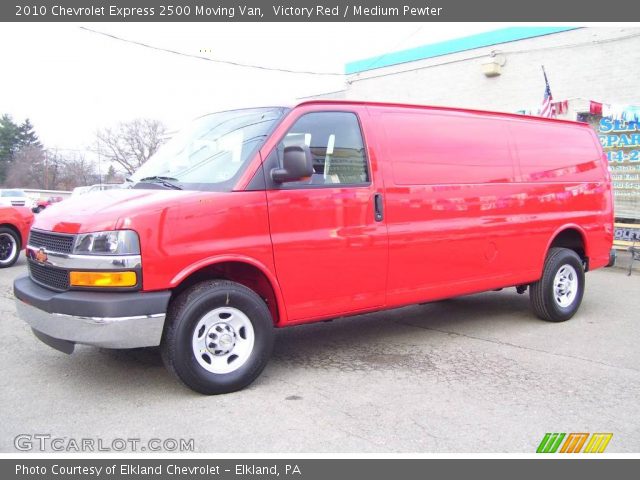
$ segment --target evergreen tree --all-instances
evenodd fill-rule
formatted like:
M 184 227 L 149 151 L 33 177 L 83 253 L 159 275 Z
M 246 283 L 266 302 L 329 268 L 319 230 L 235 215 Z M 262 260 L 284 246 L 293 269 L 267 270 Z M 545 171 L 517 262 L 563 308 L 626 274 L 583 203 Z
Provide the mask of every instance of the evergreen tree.
M 10 115 L 4 114 L 0 119 L 0 159 L 5 159 L 10 157 L 17 149 L 20 139 L 20 127 L 14 123 Z
M 106 181 L 107 183 L 111 183 L 115 182 L 117 173 L 113 165 L 110 165 L 106 176 Z
M 42 145 L 29 119 L 26 119 L 23 123 L 19 125 L 14 122 L 11 116 L 7 114 L 3 114 L 0 118 L 0 185 L 6 182 L 9 172 L 9 168 L 16 155 L 20 150 L 28 147 L 31 149 L 42 150 Z
M 20 142 L 20 127 L 14 123 L 10 115 L 5 114 L 0 117 L 0 184 L 4 183 L 10 161 L 17 150 Z
M 19 144 L 18 148 L 27 147 L 25 146 L 33 147 L 37 147 L 41 149 L 42 145 L 39 140 L 37 135 L 34 130 L 33 126 L 28 118 L 19 126 Z

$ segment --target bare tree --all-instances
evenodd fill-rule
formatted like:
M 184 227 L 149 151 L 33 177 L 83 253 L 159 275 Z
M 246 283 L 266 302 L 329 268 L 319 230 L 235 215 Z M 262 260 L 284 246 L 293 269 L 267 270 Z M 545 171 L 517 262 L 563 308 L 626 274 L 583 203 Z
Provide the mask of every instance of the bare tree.
M 46 152 L 40 147 L 24 147 L 14 154 L 13 158 L 9 164 L 5 186 L 10 187 L 35 188 L 43 189 L 47 188 L 46 167 Z M 49 168 L 49 173 L 56 168 Z
M 149 159 L 158 149 L 162 143 L 166 128 L 160 121 L 148 119 L 137 119 L 130 122 L 119 123 L 116 128 L 106 128 L 97 132 L 97 141 L 98 153 L 111 162 L 119 164 L 128 174 L 132 173 Z
M 71 190 L 76 187 L 90 185 L 98 181 L 98 176 L 95 172 L 95 164 L 83 155 L 77 154 L 71 154 L 66 157 L 62 163 L 62 168 L 60 168 L 59 178 L 57 184 L 58 188 L 65 190 Z
M 95 172 L 95 164 L 84 156 L 76 153 L 68 153 L 62 154 L 53 150 L 44 150 L 39 147 L 24 147 L 16 153 L 9 167 L 7 179 L 5 183 L 6 187 L 70 190 L 78 186 L 89 185 L 98 181 L 98 176 Z

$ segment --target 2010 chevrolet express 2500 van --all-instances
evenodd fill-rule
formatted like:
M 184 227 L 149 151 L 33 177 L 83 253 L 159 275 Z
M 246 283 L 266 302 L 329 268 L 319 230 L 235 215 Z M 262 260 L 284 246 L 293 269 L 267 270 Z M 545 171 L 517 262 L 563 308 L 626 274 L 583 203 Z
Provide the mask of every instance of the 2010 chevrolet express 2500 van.
M 18 312 L 42 341 L 69 354 L 77 343 L 113 348 L 159 346 L 165 363 L 188 387 L 208 395 L 244 388 L 262 372 L 271 353 L 275 328 L 512 286 L 523 292 L 528 285 L 534 313 L 548 321 L 564 321 L 573 316 L 582 301 L 586 271 L 607 265 L 613 236 L 610 175 L 597 136 L 586 124 L 470 110 L 376 103 L 311 101 L 292 108 L 261 108 L 230 111 L 204 116 L 170 142 L 134 174 L 132 189 L 114 190 L 69 200 L 38 215 L 27 245 L 29 275 L 14 281 Z

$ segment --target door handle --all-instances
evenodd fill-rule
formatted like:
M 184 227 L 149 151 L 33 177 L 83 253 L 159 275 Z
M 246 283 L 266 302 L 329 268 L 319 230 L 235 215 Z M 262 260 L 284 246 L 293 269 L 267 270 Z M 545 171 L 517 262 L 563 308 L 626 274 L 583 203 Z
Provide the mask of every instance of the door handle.
M 374 196 L 374 207 L 375 221 L 380 222 L 382 221 L 384 217 L 383 213 L 383 199 L 382 194 L 378 193 L 377 192 Z

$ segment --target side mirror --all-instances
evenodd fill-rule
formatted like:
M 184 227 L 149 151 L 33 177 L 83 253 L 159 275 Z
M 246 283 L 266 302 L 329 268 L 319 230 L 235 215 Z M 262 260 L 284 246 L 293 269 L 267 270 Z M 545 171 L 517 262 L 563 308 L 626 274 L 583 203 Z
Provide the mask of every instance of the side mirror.
M 298 181 L 311 176 L 314 173 L 312 156 L 309 147 L 296 145 L 285 147 L 283 157 L 283 168 L 275 168 L 271 170 L 271 177 L 274 182 L 279 183 Z

